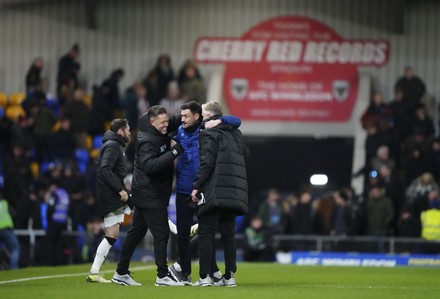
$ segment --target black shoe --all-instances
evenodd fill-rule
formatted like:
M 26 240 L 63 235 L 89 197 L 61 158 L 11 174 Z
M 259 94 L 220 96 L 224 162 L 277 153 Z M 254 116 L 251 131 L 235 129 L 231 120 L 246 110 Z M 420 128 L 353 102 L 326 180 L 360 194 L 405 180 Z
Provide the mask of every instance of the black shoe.
M 185 285 L 191 286 L 192 285 L 192 281 L 190 276 L 188 274 L 184 273 L 182 273 L 182 278 L 181 276 L 180 282 L 181 282 Z

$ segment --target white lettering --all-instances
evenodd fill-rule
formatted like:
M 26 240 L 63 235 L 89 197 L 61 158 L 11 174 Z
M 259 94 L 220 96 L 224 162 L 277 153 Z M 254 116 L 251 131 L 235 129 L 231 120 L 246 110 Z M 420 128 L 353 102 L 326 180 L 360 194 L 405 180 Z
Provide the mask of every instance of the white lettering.
M 202 40 L 197 45 L 195 53 L 197 60 L 202 62 L 207 61 L 216 61 L 221 62 L 225 61 L 244 62 L 261 62 L 263 54 L 267 43 L 264 41 L 252 41 L 248 40 L 244 41 L 240 40 Z

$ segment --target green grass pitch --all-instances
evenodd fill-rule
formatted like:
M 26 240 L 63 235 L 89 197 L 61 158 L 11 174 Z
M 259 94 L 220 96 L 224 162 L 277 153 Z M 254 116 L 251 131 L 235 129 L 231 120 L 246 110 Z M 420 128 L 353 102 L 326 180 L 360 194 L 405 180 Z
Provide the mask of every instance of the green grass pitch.
M 209 299 L 226 298 L 230 299 L 265 298 L 283 299 L 288 298 L 376 298 L 440 298 L 440 268 L 396 267 L 392 268 L 344 267 L 303 266 L 273 264 L 243 263 L 238 264 L 238 271 L 236 276 L 237 288 L 214 287 L 199 288 L 193 287 L 154 287 L 156 273 L 154 264 L 132 263 L 134 279 L 143 284 L 141 287 L 126 287 L 113 284 L 94 284 L 86 282 L 86 274 L 91 265 L 82 265 L 51 267 L 35 267 L 11 271 L 0 271 L 0 299 L 22 299 L 26 298 L 37 299 L 60 299 L 79 298 L 83 299 L 140 298 L 146 299 L 153 298 L 163 299 L 167 298 L 182 299 L 189 298 L 193 299 L 200 298 Z M 106 274 L 106 278 L 111 278 L 116 264 L 105 264 L 102 269 Z M 194 264 L 193 271 L 193 281 L 197 278 L 198 265 Z

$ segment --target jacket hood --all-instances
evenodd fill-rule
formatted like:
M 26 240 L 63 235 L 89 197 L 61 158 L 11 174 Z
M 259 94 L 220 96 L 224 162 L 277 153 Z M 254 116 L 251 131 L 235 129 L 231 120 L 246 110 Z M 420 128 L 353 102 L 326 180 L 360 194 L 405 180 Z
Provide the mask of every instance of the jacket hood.
M 103 144 L 108 141 L 113 140 L 114 140 L 120 143 L 124 146 L 125 146 L 126 142 L 124 139 L 124 137 L 112 131 L 108 130 L 109 131 L 106 131 L 103 137 L 102 142 Z
M 138 120 L 138 125 L 139 131 L 146 132 L 147 132 L 148 128 L 148 126 L 151 126 L 149 120 L 147 113 L 146 111 L 145 113 L 140 116 Z

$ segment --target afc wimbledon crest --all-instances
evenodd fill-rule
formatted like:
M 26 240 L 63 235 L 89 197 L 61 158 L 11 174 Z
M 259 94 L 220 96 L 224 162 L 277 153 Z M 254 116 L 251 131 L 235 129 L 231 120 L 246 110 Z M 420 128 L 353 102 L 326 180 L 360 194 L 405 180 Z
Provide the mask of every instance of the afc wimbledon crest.
M 348 96 L 349 92 L 350 84 L 347 82 L 349 81 L 341 80 L 335 80 L 334 82 L 333 80 L 332 88 L 333 94 L 336 99 L 338 102 L 342 102 L 346 100 Z
M 248 91 L 249 84 L 247 79 L 240 78 L 236 78 L 231 80 L 230 85 L 231 93 L 236 100 L 240 100 L 244 99 Z

